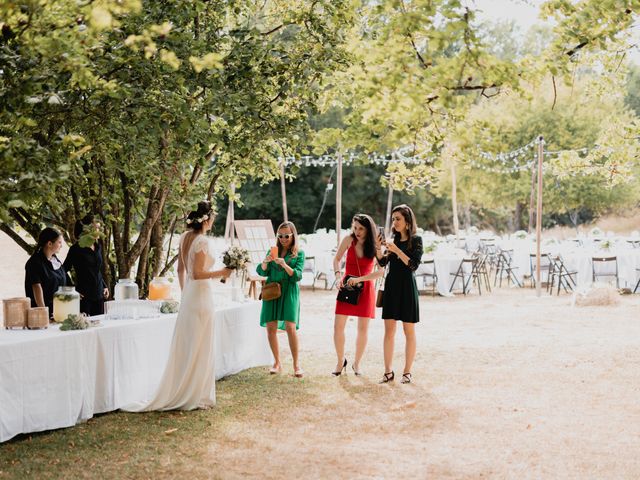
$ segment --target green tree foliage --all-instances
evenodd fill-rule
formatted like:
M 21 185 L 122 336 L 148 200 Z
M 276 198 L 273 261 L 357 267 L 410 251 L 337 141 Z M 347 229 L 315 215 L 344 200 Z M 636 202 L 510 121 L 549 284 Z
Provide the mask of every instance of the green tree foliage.
M 57 225 L 69 232 L 74 221 L 90 210 L 100 214 L 107 231 L 106 257 L 112 276 L 128 276 L 136 261 L 141 284 L 162 269 L 163 239 L 198 199 L 225 193 L 233 182 L 242 183 L 247 177 L 269 179 L 278 175 L 277 155 L 295 148 L 308 132 L 307 112 L 313 110 L 325 74 L 342 68 L 345 61 L 342 29 L 350 26 L 350 8 L 344 1 L 286 2 L 159 2 L 115 1 L 96 4 L 64 0 L 53 3 L 35 1 L 3 4 L 0 46 L 0 94 L 3 107 L 0 112 L 0 227 L 28 249 L 13 227 L 18 224 L 34 237 L 44 222 Z
M 544 177 L 544 210 L 548 223 L 567 214 L 574 224 L 580 216 L 591 218 L 612 209 L 626 209 L 639 201 L 638 168 L 633 166 L 639 154 L 637 142 L 626 133 L 628 128 L 635 129 L 635 117 L 624 109 L 621 99 L 614 97 L 596 102 L 585 91 L 585 87 L 578 83 L 571 88 L 561 87 L 553 110 L 548 107 L 554 100 L 551 93 L 537 90 L 532 101 L 517 97 L 506 97 L 474 107 L 458 133 L 458 196 L 461 204 L 470 206 L 479 215 L 491 214 L 499 225 L 516 229 L 526 227 L 530 201 L 532 170 L 536 168 L 536 148 L 531 148 L 522 156 L 501 161 L 481 158 L 480 151 L 496 154 L 513 151 L 530 142 L 539 135 L 544 135 L 546 152 L 565 152 L 546 155 Z M 442 194 L 446 194 L 451 187 L 449 171 L 445 169 L 445 177 L 440 182 Z M 530 168 L 516 169 L 528 163 L 532 163 Z M 578 151 L 585 147 L 589 148 L 588 152 Z

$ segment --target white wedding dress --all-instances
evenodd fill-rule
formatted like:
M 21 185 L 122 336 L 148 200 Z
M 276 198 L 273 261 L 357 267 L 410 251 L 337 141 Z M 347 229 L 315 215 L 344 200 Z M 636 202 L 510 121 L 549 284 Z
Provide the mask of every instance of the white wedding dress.
M 210 271 L 214 263 L 214 254 L 208 238 L 203 235 L 197 235 L 192 242 L 185 262 L 186 278 L 181 297 L 181 301 L 171 345 L 168 362 L 158 388 L 153 399 L 149 401 L 139 402 L 120 408 L 125 411 L 138 412 L 160 410 L 189 410 L 209 407 L 215 405 L 215 361 L 213 283 L 212 279 L 198 280 L 193 279 L 193 267 L 196 253 L 202 252 L 206 254 L 205 270 Z M 182 234 L 180 241 L 181 252 L 186 233 Z

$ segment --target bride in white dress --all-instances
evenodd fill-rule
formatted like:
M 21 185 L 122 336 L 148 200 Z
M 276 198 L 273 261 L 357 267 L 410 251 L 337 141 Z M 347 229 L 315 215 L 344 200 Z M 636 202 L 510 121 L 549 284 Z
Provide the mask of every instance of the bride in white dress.
M 214 264 L 213 251 L 209 241 L 205 234 L 212 228 L 214 216 L 209 202 L 199 202 L 197 210 L 190 213 L 187 219 L 188 230 L 180 238 L 178 262 L 178 275 L 182 292 L 180 308 L 177 318 L 168 361 L 159 387 L 152 400 L 125 406 L 122 410 L 136 412 L 159 410 L 190 410 L 198 408 L 205 408 L 215 405 L 215 388 L 214 311 L 212 278 L 227 277 L 232 273 L 231 269 L 210 270 Z

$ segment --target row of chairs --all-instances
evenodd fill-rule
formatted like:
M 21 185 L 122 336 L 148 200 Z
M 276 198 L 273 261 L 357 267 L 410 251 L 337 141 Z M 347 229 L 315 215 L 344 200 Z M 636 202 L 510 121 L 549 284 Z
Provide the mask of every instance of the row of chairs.
M 513 265 L 513 250 L 505 250 L 497 248 L 492 243 L 485 243 L 480 245 L 480 250 L 474 253 L 469 257 L 462 260 L 455 273 L 449 274 L 453 277 L 449 291 L 453 292 L 456 282 L 460 281 L 462 286 L 462 292 L 465 296 L 475 285 L 481 296 L 483 281 L 485 291 L 491 292 L 491 286 L 490 277 L 493 271 L 493 286 L 502 287 L 503 280 L 507 281 L 507 286 L 513 284 L 518 287 L 523 287 L 516 274 L 517 267 Z M 560 255 L 554 256 L 547 254 L 541 254 L 541 279 L 546 278 L 546 289 L 551 295 L 556 288 L 558 296 L 562 288 L 566 292 L 573 291 L 577 284 L 577 272 L 568 270 Z M 592 277 L 594 281 L 604 278 L 615 278 L 616 286 L 619 286 L 617 257 L 592 257 Z M 433 258 L 422 262 L 416 273 L 416 279 L 422 282 L 422 290 L 426 290 L 435 296 L 437 292 L 438 275 Z M 335 287 L 335 279 L 329 288 L 329 278 L 325 272 L 316 272 L 315 258 L 311 256 L 306 258 L 303 274 L 312 278 L 311 286 L 314 291 L 317 281 L 323 282 L 326 289 Z M 535 254 L 530 254 L 531 287 L 535 287 L 536 275 L 536 265 Z M 632 291 L 636 293 L 640 287 L 640 278 Z

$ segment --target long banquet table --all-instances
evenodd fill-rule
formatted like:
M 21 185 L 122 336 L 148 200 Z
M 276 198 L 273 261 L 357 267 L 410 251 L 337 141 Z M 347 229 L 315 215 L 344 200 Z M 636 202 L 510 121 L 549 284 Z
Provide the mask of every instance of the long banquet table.
M 0 332 L 0 443 L 22 433 L 28 433 L 72 426 L 97 414 L 115 410 L 129 403 L 151 397 L 157 388 L 166 364 L 177 315 L 173 314 L 142 320 L 101 320 L 101 325 L 87 330 L 61 332 L 56 324 L 44 330 L 4 330 Z M 272 359 L 264 330 L 259 326 L 260 302 L 233 304 L 216 311 L 215 320 L 216 350 L 215 371 L 216 379 L 253 367 L 270 364 Z

